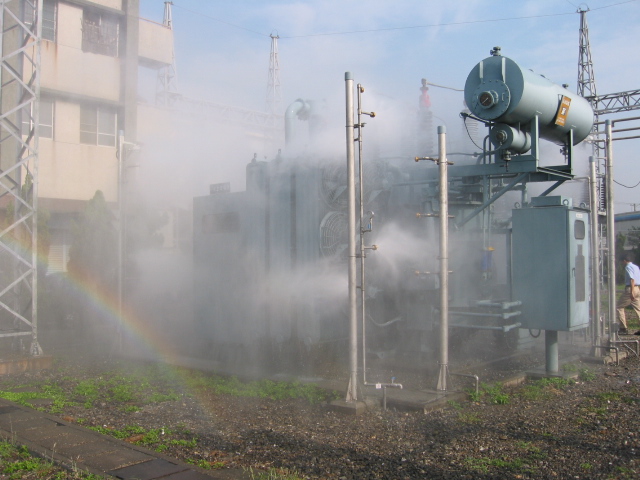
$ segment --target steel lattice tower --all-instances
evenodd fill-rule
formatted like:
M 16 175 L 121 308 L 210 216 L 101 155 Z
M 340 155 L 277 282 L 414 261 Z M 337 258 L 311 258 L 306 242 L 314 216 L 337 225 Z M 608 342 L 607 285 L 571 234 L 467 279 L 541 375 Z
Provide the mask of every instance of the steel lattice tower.
M 597 94 L 596 83 L 590 46 L 587 20 L 586 15 L 588 9 L 579 9 L 580 17 L 579 62 L 579 66 L 577 88 L 577 92 L 580 96 L 596 98 Z
M 0 86 L 1 90 L 0 113 L 0 200 L 5 213 L 0 230 L 0 337 L 18 340 L 24 337 L 30 337 L 30 354 L 36 356 L 42 354 L 37 335 L 37 263 L 38 259 L 37 224 L 39 124 L 39 107 L 41 66 L 40 59 L 43 1 L 39 0 L 0 0 L 1 13 L 0 20 Z M 14 347 L 21 345 L 14 341 Z
M 266 100 L 266 111 L 275 122 L 276 115 L 277 116 L 282 114 L 282 97 L 280 79 L 280 72 L 278 50 L 278 42 L 279 36 L 270 34 L 271 41 L 270 60 L 269 67 L 268 82 Z
M 586 13 L 590 10 L 581 8 L 577 10 L 580 15 L 579 46 L 578 77 L 577 84 L 577 93 L 589 101 L 594 111 L 594 120 L 593 133 L 597 132 L 599 118 L 597 89 L 593 64 L 591 53 Z M 605 211 L 606 198 L 604 184 L 602 176 L 598 175 L 597 187 L 598 193 L 598 209 L 600 213 Z M 601 169 L 601 147 L 594 134 L 594 141 L 592 142 L 593 154 L 596 164 L 596 172 L 600 175 Z
M 175 56 L 175 50 L 173 42 L 173 27 L 171 6 L 173 5 L 172 1 L 164 1 L 164 10 L 163 25 L 172 31 L 171 59 L 171 64 L 164 66 L 158 70 L 156 89 L 156 105 L 168 107 L 174 105 L 178 95 L 177 78 Z

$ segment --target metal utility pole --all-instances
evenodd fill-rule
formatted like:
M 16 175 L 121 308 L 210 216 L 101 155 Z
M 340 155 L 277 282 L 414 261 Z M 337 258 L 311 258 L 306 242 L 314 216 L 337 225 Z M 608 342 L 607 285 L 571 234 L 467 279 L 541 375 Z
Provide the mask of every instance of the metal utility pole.
M 37 259 L 38 255 L 37 226 L 38 173 L 39 147 L 39 99 L 40 91 L 42 20 L 43 2 L 32 0 L 0 0 L 0 84 L 1 88 L 0 111 L 0 197 L 8 198 L 13 211 L 8 215 L 0 230 L 0 310 L 4 310 L 0 337 L 18 339 L 22 337 L 31 337 L 29 353 L 35 357 L 43 353 L 38 341 L 37 289 Z
M 448 349 L 449 307 L 448 302 L 449 292 L 448 275 L 449 271 L 448 254 L 448 168 L 448 163 L 446 155 L 446 126 L 438 126 L 438 145 L 439 185 L 440 193 L 439 197 L 440 205 L 439 217 L 440 231 L 440 310 L 441 314 L 440 329 L 440 356 L 439 365 L 440 367 L 437 385 L 437 390 L 443 391 L 447 391 L 448 363 L 449 354 Z
M 172 32 L 171 57 L 171 64 L 164 66 L 158 70 L 156 90 L 156 105 L 166 107 L 171 107 L 175 105 L 178 96 L 177 75 L 175 56 L 175 51 L 173 39 L 173 27 L 171 6 L 173 5 L 173 1 L 164 1 L 164 10 L 163 25 Z
M 606 153 L 606 174 L 607 212 L 607 241 L 608 251 L 607 262 L 608 268 L 609 318 L 609 330 L 610 338 L 613 338 L 613 328 L 616 318 L 616 311 L 615 307 L 616 303 L 616 294 L 615 289 L 616 285 L 615 278 L 615 242 L 614 219 L 614 195 L 613 172 L 612 126 L 611 121 L 607 119 L 605 123 L 606 133 L 605 143 Z
M 350 341 L 349 353 L 350 363 L 350 378 L 346 402 L 357 402 L 357 357 L 358 335 L 356 268 L 357 264 L 356 259 L 356 203 L 355 180 L 355 156 L 354 133 L 354 99 L 353 92 L 354 82 L 351 72 L 345 72 L 346 121 L 346 149 L 347 171 L 348 223 L 348 278 Z
M 591 259 L 590 263 L 591 267 L 591 285 L 592 335 L 593 345 L 600 346 L 603 336 L 603 325 L 600 321 L 600 278 L 601 274 L 600 263 L 598 229 L 598 216 L 597 180 L 596 161 L 593 155 L 589 157 L 590 171 L 589 181 L 590 193 L 589 197 L 590 203 L 590 223 Z

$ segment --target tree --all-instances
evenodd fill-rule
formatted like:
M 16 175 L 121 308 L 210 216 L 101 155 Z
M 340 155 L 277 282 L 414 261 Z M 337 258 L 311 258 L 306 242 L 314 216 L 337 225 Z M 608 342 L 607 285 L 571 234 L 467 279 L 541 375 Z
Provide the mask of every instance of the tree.
M 115 291 L 117 285 L 118 245 L 118 236 L 114 223 L 114 218 L 101 191 L 97 191 L 94 196 L 87 204 L 84 211 L 73 227 L 73 241 L 70 247 L 68 267 L 69 273 L 84 284 L 90 287 Z

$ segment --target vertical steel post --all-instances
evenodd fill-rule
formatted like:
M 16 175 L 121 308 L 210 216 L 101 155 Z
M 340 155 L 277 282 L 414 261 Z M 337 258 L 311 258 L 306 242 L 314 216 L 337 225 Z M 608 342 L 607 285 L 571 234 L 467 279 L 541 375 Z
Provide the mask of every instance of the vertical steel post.
M 118 162 L 118 188 L 117 192 L 118 208 L 118 218 L 117 267 L 117 308 L 118 318 L 116 327 L 117 329 L 117 348 L 122 349 L 122 328 L 121 324 L 123 320 L 123 280 L 124 270 L 123 266 L 124 256 L 124 235 L 125 231 L 124 224 L 124 171 L 125 151 L 124 147 L 125 143 L 124 136 L 124 131 L 120 130 L 118 137 L 118 146 L 117 150 Z
M 609 318 L 609 335 L 612 339 L 614 331 L 614 325 L 616 321 L 616 311 L 615 307 L 616 303 L 615 278 L 615 254 L 614 205 L 613 157 L 612 144 L 612 123 L 608 118 L 605 122 L 606 139 L 605 137 L 606 153 L 606 187 L 607 203 L 606 207 L 607 223 L 607 239 L 608 257 L 607 261 L 608 269 L 608 282 L 609 306 L 608 310 Z
M 558 331 L 554 330 L 545 330 L 545 344 L 546 366 L 546 373 L 558 373 L 559 369 L 559 362 L 558 339 Z
M 449 315 L 448 300 L 449 292 L 448 277 L 449 268 L 448 261 L 448 174 L 446 152 L 446 126 L 438 126 L 438 146 L 439 182 L 440 196 L 439 194 L 440 208 L 439 216 L 440 224 L 440 308 L 441 313 L 440 332 L 440 368 L 437 386 L 437 390 L 447 391 L 448 364 L 448 319 Z
M 349 257 L 348 270 L 349 308 L 350 340 L 349 356 L 350 360 L 350 378 L 349 387 L 346 397 L 346 401 L 351 402 L 357 401 L 357 303 L 356 276 L 356 205 L 355 180 L 354 113 L 353 80 L 351 72 L 345 72 L 346 114 L 347 191 L 348 195 L 348 252 Z
M 32 127 L 36 133 L 33 138 L 33 164 L 31 173 L 33 182 L 31 203 L 33 211 L 32 222 L 32 232 L 31 237 L 32 245 L 31 260 L 33 268 L 31 297 L 32 305 L 32 340 L 30 348 L 31 355 L 38 356 L 43 354 L 38 338 L 38 294 L 39 290 L 38 279 L 38 211 L 39 179 L 38 173 L 39 167 L 39 150 L 40 100 L 41 60 L 43 2 L 37 2 L 35 5 L 35 17 L 36 21 L 35 28 L 35 47 L 34 51 L 35 69 L 34 94 L 33 104 L 34 126 Z
M 360 302 L 361 334 L 362 338 L 361 345 L 362 373 L 363 385 L 367 385 L 366 339 L 366 311 L 365 270 L 365 256 L 364 233 L 363 223 L 364 211 L 364 193 L 363 189 L 364 185 L 363 160 L 363 133 L 362 112 L 362 94 L 364 90 L 361 84 L 357 84 L 356 88 L 357 94 L 357 121 L 358 135 L 357 139 L 358 145 L 358 182 L 359 186 L 358 191 L 359 217 L 358 215 L 359 233 L 360 279 Z
M 593 346 L 601 346 L 601 341 L 603 334 L 603 326 L 600 320 L 600 294 L 599 281 L 600 277 L 599 258 L 598 231 L 599 216 L 598 211 L 597 180 L 596 160 L 593 155 L 589 157 L 590 167 L 590 178 L 589 182 L 590 192 L 590 222 L 591 226 L 590 230 L 591 252 L 591 310 L 592 316 L 591 320 L 592 334 Z M 600 349 L 596 349 L 596 355 L 600 355 L 604 352 Z

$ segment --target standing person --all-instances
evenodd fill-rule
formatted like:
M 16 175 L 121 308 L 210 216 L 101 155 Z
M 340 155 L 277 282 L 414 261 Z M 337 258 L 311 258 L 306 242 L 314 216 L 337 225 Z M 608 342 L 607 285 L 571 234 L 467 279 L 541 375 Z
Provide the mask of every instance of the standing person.
M 625 315 L 625 307 L 631 305 L 638 316 L 640 317 L 640 269 L 631 261 L 632 255 L 628 253 L 623 256 L 623 260 L 625 267 L 625 289 L 618 301 L 616 306 L 617 310 L 617 316 L 620 323 L 620 327 L 618 333 L 623 335 L 628 333 Z M 640 329 L 636 334 L 640 335 Z

